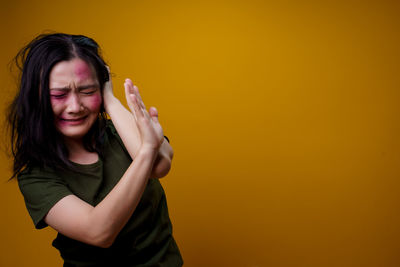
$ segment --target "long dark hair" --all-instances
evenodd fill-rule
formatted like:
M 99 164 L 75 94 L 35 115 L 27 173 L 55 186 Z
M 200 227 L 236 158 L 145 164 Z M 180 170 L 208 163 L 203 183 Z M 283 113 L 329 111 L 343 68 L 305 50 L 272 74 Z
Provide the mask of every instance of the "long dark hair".
M 50 100 L 49 87 L 49 78 L 52 68 L 59 62 L 79 58 L 93 66 L 102 92 L 105 83 L 109 78 L 106 65 L 100 54 L 99 45 L 92 39 L 82 35 L 72 35 L 60 33 L 39 35 L 26 46 L 20 50 L 15 59 L 15 63 L 20 71 L 19 90 L 8 110 L 8 120 L 10 128 L 11 144 L 11 151 L 14 157 L 13 174 L 11 178 L 16 177 L 21 171 L 34 166 L 58 169 L 69 169 L 73 168 L 68 159 L 68 151 L 60 135 L 55 128 L 53 113 Z M 103 106 L 98 118 L 83 140 L 85 148 L 89 151 L 96 152 L 101 156 L 101 146 L 106 117 Z

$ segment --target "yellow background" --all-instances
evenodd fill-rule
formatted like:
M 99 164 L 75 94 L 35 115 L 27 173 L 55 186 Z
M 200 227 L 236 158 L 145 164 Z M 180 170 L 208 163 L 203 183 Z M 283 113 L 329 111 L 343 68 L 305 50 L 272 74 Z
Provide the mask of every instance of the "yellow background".
M 1 1 L 0 105 L 5 108 L 15 92 L 13 77 L 8 70 L 7 64 L 22 46 L 38 34 L 46 30 L 88 35 L 98 41 L 113 72 L 116 94 L 122 99 L 124 77 L 131 77 L 140 88 L 146 104 L 158 107 L 162 124 L 175 150 L 173 169 L 163 181 L 166 190 L 176 238 L 187 266 L 229 266 L 233 267 L 290 266 L 400 266 L 400 141 L 400 87 L 400 6 L 398 1 L 157 1 Z M 50 245 L 55 233 L 52 229 L 35 231 L 15 182 L 6 182 L 10 174 L 11 158 L 1 153 L 0 211 L 0 266 L 62 266 L 57 250 Z

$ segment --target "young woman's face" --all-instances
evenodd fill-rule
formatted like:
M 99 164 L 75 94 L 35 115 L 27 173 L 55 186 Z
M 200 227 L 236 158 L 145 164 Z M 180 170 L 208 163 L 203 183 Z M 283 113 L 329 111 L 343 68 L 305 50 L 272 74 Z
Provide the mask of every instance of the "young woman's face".
M 56 64 L 50 72 L 49 83 L 51 103 L 54 115 L 54 120 L 56 128 L 66 139 L 82 140 L 82 138 L 90 129 L 98 117 L 102 101 L 100 87 L 93 68 L 83 60 L 78 58 L 67 61 L 62 61 Z

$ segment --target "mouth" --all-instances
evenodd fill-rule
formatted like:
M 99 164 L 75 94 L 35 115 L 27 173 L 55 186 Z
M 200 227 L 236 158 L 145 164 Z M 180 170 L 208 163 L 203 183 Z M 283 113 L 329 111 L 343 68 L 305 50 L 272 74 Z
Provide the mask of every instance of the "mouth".
M 73 118 L 59 118 L 59 120 L 62 124 L 75 125 L 82 123 L 88 116 L 83 116 L 85 117 Z

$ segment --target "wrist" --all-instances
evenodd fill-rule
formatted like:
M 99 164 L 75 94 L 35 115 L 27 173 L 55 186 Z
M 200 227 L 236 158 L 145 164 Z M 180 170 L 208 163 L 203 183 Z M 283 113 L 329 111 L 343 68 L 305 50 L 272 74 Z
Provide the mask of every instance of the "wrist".
M 142 145 L 139 149 L 138 154 L 140 154 L 153 157 L 156 158 L 159 152 L 159 148 L 154 147 L 147 145 Z

